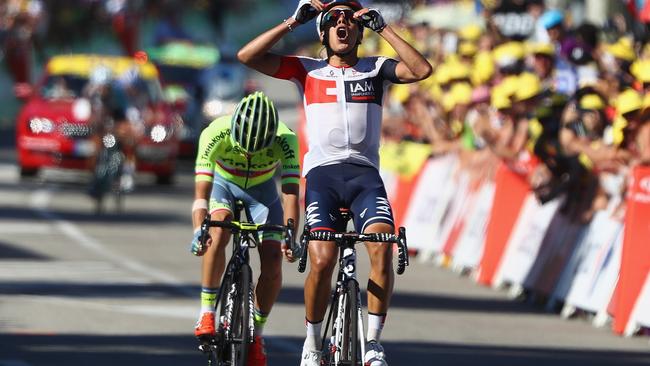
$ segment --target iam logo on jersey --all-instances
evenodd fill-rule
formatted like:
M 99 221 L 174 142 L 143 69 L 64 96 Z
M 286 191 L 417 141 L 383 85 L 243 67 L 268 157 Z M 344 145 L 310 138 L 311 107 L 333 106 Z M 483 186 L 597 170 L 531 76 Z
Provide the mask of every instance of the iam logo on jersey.
M 353 103 L 373 103 L 381 105 L 383 90 L 381 81 L 377 78 L 369 78 L 365 79 L 355 80 L 349 81 L 345 81 L 345 87 L 346 101 Z

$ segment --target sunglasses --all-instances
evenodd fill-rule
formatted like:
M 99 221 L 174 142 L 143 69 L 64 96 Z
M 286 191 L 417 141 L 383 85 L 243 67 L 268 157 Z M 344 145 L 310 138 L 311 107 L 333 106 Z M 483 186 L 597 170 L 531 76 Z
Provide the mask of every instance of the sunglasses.
M 341 17 L 346 21 L 352 21 L 357 22 L 353 17 L 355 12 L 350 9 L 332 9 L 326 13 L 323 17 L 323 23 L 328 26 L 336 24 Z

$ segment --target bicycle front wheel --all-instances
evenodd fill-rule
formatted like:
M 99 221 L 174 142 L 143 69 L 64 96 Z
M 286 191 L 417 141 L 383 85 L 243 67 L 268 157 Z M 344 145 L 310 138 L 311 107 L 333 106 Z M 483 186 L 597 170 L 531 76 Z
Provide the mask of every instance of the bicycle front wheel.
M 360 364 L 360 358 L 358 353 L 360 349 L 359 344 L 359 338 L 358 333 L 359 329 L 358 325 L 359 315 L 359 304 L 358 300 L 359 289 L 357 281 L 351 280 L 346 283 L 343 296 L 344 306 L 344 313 L 343 334 L 341 348 L 341 360 L 343 365 L 348 365 L 355 366 Z
M 245 366 L 247 363 L 249 346 L 252 341 L 253 332 L 252 319 L 252 306 L 253 298 L 251 282 L 252 271 L 249 265 L 245 264 L 241 268 L 238 278 L 237 293 L 233 306 L 232 331 L 232 339 L 230 356 L 231 356 L 231 366 Z

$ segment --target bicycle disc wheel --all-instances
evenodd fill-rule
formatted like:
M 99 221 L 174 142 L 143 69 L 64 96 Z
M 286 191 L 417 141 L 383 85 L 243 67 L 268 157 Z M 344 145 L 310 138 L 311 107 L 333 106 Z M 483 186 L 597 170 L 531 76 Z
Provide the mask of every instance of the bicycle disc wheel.
M 359 360 L 358 349 L 359 351 L 358 322 L 359 319 L 358 314 L 358 284 L 355 280 L 351 280 L 346 283 L 345 292 L 343 295 L 345 304 L 343 331 L 343 336 L 341 348 L 341 358 L 344 364 L 355 366 L 358 364 Z
M 230 357 L 232 366 L 244 366 L 247 364 L 248 350 L 249 346 L 252 341 L 252 329 L 251 324 L 252 300 L 253 302 L 251 283 L 252 272 L 249 265 L 245 264 L 241 267 L 237 283 L 237 294 L 233 305 L 233 317 L 231 327 L 233 340 L 231 347 Z

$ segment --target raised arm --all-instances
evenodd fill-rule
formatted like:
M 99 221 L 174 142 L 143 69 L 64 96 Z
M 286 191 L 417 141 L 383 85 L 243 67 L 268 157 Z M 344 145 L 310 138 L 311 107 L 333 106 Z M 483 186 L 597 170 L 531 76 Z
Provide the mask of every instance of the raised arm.
M 414 48 L 402 38 L 388 25 L 384 21 L 382 16 L 377 10 L 364 8 L 355 13 L 355 18 L 360 19 L 363 24 L 377 33 L 388 42 L 398 55 L 400 60 L 395 69 L 396 75 L 401 82 L 408 83 L 419 81 L 425 79 L 430 76 L 433 70 L 431 65 L 420 52 Z
M 281 56 L 270 52 L 270 50 L 283 36 L 305 23 L 314 18 L 319 13 L 316 9 L 312 7 L 310 0 L 301 0 L 293 16 L 285 20 L 281 23 L 263 33 L 251 41 L 239 50 L 237 56 L 239 61 L 251 68 L 270 76 L 275 75 L 279 70 L 281 63 Z
M 433 69 L 430 63 L 424 57 L 424 56 L 403 39 L 388 25 L 380 34 L 392 47 L 398 54 L 400 61 L 396 66 L 395 72 L 398 78 L 403 82 L 408 83 L 423 80 L 429 77 L 432 73 Z

